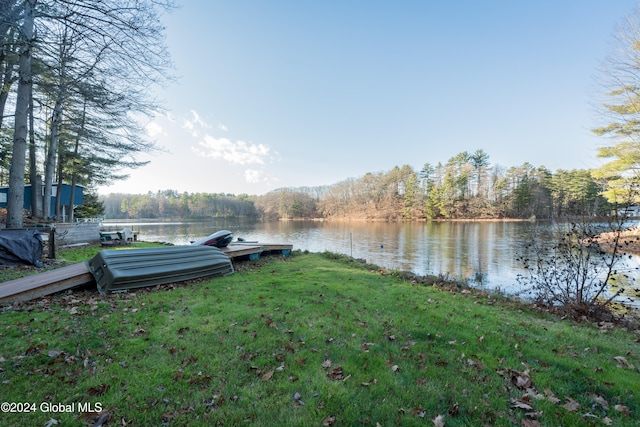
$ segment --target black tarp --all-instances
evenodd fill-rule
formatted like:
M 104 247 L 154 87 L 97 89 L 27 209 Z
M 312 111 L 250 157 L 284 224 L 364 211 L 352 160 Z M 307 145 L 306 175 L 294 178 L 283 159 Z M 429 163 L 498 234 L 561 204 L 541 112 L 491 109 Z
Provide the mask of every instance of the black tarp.
M 37 266 L 42 266 L 41 260 L 43 253 L 43 241 L 40 232 L 36 230 L 4 229 L 0 229 L 0 265 L 14 266 L 19 265 L 29 264 Z

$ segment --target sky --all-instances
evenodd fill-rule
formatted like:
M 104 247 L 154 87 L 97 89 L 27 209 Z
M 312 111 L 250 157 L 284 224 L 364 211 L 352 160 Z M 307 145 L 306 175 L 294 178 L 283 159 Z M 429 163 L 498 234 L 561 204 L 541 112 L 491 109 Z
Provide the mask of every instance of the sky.
M 597 149 L 608 142 L 590 132 L 604 120 L 596 111 L 604 89 L 596 84 L 620 23 L 638 8 L 638 0 L 405 0 L 399 1 L 345 0 L 182 0 L 179 9 L 163 17 L 167 44 L 178 80 L 153 94 L 164 100 L 166 111 L 146 124 L 149 135 L 162 150 L 138 159 L 151 161 L 147 166 L 129 171 L 129 179 L 98 188 L 100 194 L 119 193 L 141 194 L 163 190 L 260 195 L 279 188 L 329 185 L 370 172 L 385 172 L 406 164 L 419 171 L 425 163 L 443 163 L 460 152 L 484 149 L 492 166 L 515 167 L 527 162 L 555 171 L 598 167 Z

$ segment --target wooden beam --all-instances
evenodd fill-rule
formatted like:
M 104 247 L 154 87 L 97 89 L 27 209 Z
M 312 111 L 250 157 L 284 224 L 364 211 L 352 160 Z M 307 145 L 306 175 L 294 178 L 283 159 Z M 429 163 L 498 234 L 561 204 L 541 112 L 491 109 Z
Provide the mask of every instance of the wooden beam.
M 0 284 L 0 305 L 8 305 L 15 302 L 26 301 L 78 286 L 94 283 L 96 282 L 88 269 L 87 264 L 83 262 L 47 271 L 37 274 L 13 280 Z
M 221 248 L 230 258 L 234 258 L 249 255 L 262 253 L 264 249 L 262 245 L 248 244 L 237 244 L 233 243 L 224 248 Z

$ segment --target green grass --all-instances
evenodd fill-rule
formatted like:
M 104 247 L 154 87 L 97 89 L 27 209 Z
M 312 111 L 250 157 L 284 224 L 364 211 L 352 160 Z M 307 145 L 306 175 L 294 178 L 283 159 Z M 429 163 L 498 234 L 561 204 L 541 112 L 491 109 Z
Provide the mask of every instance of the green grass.
M 289 258 L 271 257 L 237 265 L 240 271 L 229 277 L 103 296 L 94 291 L 67 293 L 0 313 L 0 400 L 12 402 L 99 403 L 110 415 L 109 425 L 285 425 L 308 426 L 333 425 L 435 425 L 431 420 L 440 416 L 448 426 L 475 426 L 490 425 L 635 426 L 640 421 L 640 335 L 608 325 L 579 324 L 531 311 L 505 299 L 473 291 L 411 283 L 395 275 L 337 257 L 296 252 Z M 84 425 L 99 417 L 95 414 L 43 412 L 25 414 L 0 413 L 0 425 L 43 425 L 52 418 L 64 425 Z

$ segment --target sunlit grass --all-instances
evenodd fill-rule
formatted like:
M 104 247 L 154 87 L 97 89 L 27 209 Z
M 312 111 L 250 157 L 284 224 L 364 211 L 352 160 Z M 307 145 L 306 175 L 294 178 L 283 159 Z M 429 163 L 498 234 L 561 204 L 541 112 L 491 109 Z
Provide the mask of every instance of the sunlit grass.
M 521 425 L 523 419 L 547 425 L 636 425 L 640 408 L 637 386 L 640 380 L 638 335 L 607 325 L 578 324 L 529 311 L 508 300 L 473 291 L 411 283 L 385 271 L 341 257 L 298 253 L 288 258 L 275 257 L 241 265 L 235 275 L 202 282 L 105 296 L 93 291 L 59 296 L 46 305 L 35 302 L 18 311 L 8 310 L 0 315 L 0 377 L 3 401 L 100 402 L 115 423 L 142 425 L 343 425 L 433 425 L 432 420 L 439 416 L 450 426 L 485 425 Z M 0 425 L 44 425 L 51 417 L 67 425 L 82 425 L 88 418 L 78 414 L 0 414 Z

